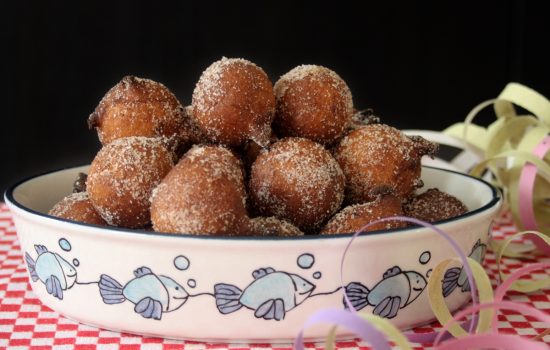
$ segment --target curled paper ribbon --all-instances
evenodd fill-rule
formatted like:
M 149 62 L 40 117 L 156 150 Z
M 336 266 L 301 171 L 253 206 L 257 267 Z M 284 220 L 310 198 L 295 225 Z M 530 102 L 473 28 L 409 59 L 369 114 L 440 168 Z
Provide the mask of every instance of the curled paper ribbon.
M 528 305 L 514 302 L 502 301 L 506 291 L 522 281 L 521 277 L 533 271 L 550 267 L 550 263 L 542 263 L 524 267 L 511 274 L 496 291 L 494 297 L 488 276 L 479 263 L 465 256 L 456 243 L 448 234 L 431 224 L 407 217 L 390 217 L 371 222 L 353 235 L 343 254 L 341 264 L 341 278 L 343 286 L 343 268 L 345 257 L 354 239 L 369 226 L 382 222 L 396 220 L 410 222 L 430 228 L 446 239 L 456 252 L 459 257 L 440 262 L 432 272 L 428 281 L 428 293 L 432 310 L 444 328 L 440 331 L 419 338 L 412 334 L 407 335 L 402 333 L 387 320 L 374 315 L 355 311 L 347 298 L 344 287 L 344 298 L 351 310 L 327 309 L 316 312 L 305 323 L 295 342 L 295 349 L 304 350 L 303 335 L 305 329 L 315 324 L 328 323 L 344 327 L 367 342 L 375 349 L 387 349 L 391 340 L 403 350 L 413 349 L 409 341 L 420 342 L 434 341 L 434 345 L 437 350 L 451 349 L 461 350 L 469 348 L 490 348 L 532 350 L 549 349 L 546 344 L 518 336 L 498 334 L 496 311 L 500 309 L 510 309 L 532 316 L 543 322 L 550 324 L 550 315 Z M 472 290 L 472 306 L 460 311 L 453 317 L 450 313 L 442 297 L 441 282 L 446 266 L 454 259 L 462 262 Z M 471 334 L 476 322 L 470 322 L 470 335 L 458 325 L 458 321 L 468 315 L 475 315 L 478 311 L 480 315 L 475 334 Z M 333 327 L 326 338 L 326 348 L 332 350 L 334 346 L 336 327 Z M 442 341 L 447 331 L 459 338 Z M 521 234 L 534 233 L 530 231 L 521 233 L 508 239 L 503 246 L 506 248 L 510 241 Z M 550 244 L 550 238 L 536 232 L 543 238 L 544 244 Z M 477 303 L 477 289 L 481 303 Z M 531 288 L 543 285 L 534 283 Z
M 472 175 L 481 176 L 486 168 L 494 177 L 494 184 L 502 189 L 507 203 L 517 227 L 523 230 L 538 230 L 550 236 L 550 159 L 549 155 L 550 143 L 550 101 L 535 91 L 518 83 L 509 83 L 497 98 L 480 103 L 468 115 L 463 123 L 456 124 L 446 129 L 444 133 L 464 142 L 464 147 L 478 155 L 483 160 L 471 170 Z M 493 105 L 497 120 L 486 128 L 471 123 L 480 110 Z M 524 256 L 527 246 L 509 245 L 504 255 L 517 257 Z M 538 249 L 550 256 L 550 248 L 539 237 L 531 236 L 530 238 Z M 521 107 L 532 115 L 517 115 L 514 105 Z M 496 251 L 503 248 L 495 245 Z

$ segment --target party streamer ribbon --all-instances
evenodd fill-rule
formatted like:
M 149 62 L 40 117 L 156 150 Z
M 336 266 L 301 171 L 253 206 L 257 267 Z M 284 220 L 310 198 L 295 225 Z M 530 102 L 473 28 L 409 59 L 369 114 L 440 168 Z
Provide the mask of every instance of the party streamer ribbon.
M 517 227 L 522 230 L 537 230 L 549 237 L 550 233 L 550 102 L 546 97 L 527 87 L 517 83 L 509 83 L 496 99 L 486 101 L 473 108 L 463 123 L 453 125 L 445 130 L 445 134 L 463 141 L 465 149 L 478 155 L 481 160 L 470 172 L 476 176 L 480 176 L 488 169 L 494 178 L 493 183 L 503 190 L 505 200 Z M 503 251 L 503 256 L 518 257 L 525 257 L 530 250 L 524 245 L 509 244 L 505 249 L 493 240 L 492 245 L 495 251 Z M 486 128 L 471 123 L 480 111 L 493 105 L 497 120 Z M 546 255 L 550 255 L 550 248 L 540 235 L 527 235 L 535 246 Z M 522 108 L 531 114 L 525 115 L 518 115 L 514 105 Z
M 501 278 L 506 278 L 494 295 L 488 276 L 479 263 L 465 256 L 456 243 L 448 234 L 431 224 L 407 217 L 393 217 L 377 220 L 370 223 L 354 234 L 343 254 L 341 264 L 342 270 L 346 255 L 354 239 L 367 228 L 378 223 L 397 220 L 414 223 L 432 229 L 448 241 L 459 257 L 442 261 L 433 270 L 428 281 L 428 293 L 432 310 L 443 327 L 441 331 L 428 336 L 434 343 L 434 348 L 438 350 L 462 350 L 470 348 L 488 348 L 532 350 L 549 349 L 546 344 L 514 335 L 499 334 L 497 325 L 498 321 L 496 312 L 501 309 L 513 310 L 533 317 L 550 325 L 550 315 L 528 305 L 502 300 L 507 290 L 512 289 L 520 290 L 524 287 L 528 290 L 535 290 L 550 283 L 548 279 L 532 282 L 527 282 L 519 278 L 536 270 L 550 268 L 550 263 L 541 263 L 521 268 L 508 276 L 500 272 Z M 307 320 L 295 341 L 295 350 L 304 350 L 303 333 L 306 328 L 319 323 L 328 323 L 344 327 L 363 340 L 368 342 L 375 350 L 389 348 L 389 340 L 395 343 L 401 349 L 406 350 L 413 349 L 408 340 L 417 341 L 414 336 L 403 334 L 387 320 L 374 315 L 355 311 L 349 302 L 344 287 L 344 298 L 351 310 L 326 309 L 316 312 Z M 471 286 L 472 298 L 472 305 L 452 316 L 442 297 L 441 284 L 447 265 L 454 260 L 461 261 Z M 475 315 L 480 312 L 475 333 L 465 331 L 457 322 L 468 315 Z M 542 238 L 543 243 L 550 247 L 550 238 L 537 232 L 520 232 L 506 240 L 503 245 L 503 252 L 513 239 L 526 234 L 534 234 Z M 326 339 L 326 349 L 333 350 L 337 327 L 332 327 Z M 448 331 L 457 338 L 443 341 Z M 499 261 L 503 257 L 501 251 L 496 260 Z M 479 304 L 476 291 L 479 291 Z M 343 269 L 341 276 L 343 286 Z M 538 336 L 542 339 L 543 334 Z

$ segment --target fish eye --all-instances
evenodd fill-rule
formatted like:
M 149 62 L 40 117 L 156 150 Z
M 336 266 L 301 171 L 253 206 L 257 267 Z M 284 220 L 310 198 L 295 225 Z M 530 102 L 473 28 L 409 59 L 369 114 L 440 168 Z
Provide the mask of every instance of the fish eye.
M 179 286 L 177 286 L 176 285 L 175 290 L 179 290 Z

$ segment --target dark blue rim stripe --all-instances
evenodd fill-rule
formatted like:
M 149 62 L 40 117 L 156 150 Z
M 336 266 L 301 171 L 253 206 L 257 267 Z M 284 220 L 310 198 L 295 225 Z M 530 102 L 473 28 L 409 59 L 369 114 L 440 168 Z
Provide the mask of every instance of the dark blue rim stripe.
M 292 237 L 252 236 L 217 236 L 186 234 L 179 234 L 148 231 L 141 229 L 132 229 L 109 226 L 107 229 L 115 231 L 165 237 L 173 237 L 174 239 L 187 238 L 213 240 L 239 240 L 250 241 L 273 240 L 281 241 L 294 240 L 336 239 L 347 239 L 354 234 L 350 233 L 327 235 L 312 235 Z M 4 194 L 5 199 L 20 209 L 29 213 L 51 220 L 55 220 L 72 224 L 102 229 L 107 228 L 103 226 L 77 222 L 41 213 L 26 207 L 16 201 L 13 195 L 14 190 L 20 185 L 26 182 L 44 175 L 48 175 L 56 172 L 78 168 L 79 166 L 64 168 L 46 172 L 36 175 L 27 177 L 19 181 L 8 187 Z M 500 200 L 499 193 L 496 188 L 484 180 L 462 173 L 450 170 L 427 166 L 422 166 L 424 167 L 452 173 L 469 178 L 482 183 L 492 190 L 492 199 L 485 205 L 477 209 L 453 218 L 436 222 L 436 224 L 443 224 L 455 221 L 472 216 L 489 209 L 497 204 Z M 403 232 L 416 230 L 419 227 L 404 227 L 406 228 L 392 229 L 391 232 Z M 377 235 L 387 233 L 387 230 L 377 230 L 363 233 L 359 235 Z

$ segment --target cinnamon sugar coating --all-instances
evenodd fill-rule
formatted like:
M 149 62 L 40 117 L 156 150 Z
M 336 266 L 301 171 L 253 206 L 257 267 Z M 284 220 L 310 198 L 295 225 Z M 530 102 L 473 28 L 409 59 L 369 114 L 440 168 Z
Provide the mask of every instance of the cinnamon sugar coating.
M 304 137 L 323 144 L 331 144 L 341 136 L 350 122 L 354 111 L 351 92 L 345 82 L 333 71 L 325 67 L 313 65 L 302 65 L 293 69 L 281 77 L 276 83 L 274 88 L 277 100 L 277 110 L 274 125 L 277 132 L 282 136 Z
M 54 205 L 54 207 L 49 211 L 49 215 L 83 223 L 107 226 L 107 224 L 95 209 L 90 200 L 87 192 L 80 192 L 76 193 L 73 193 L 65 197 L 60 201 Z
M 334 155 L 341 167 L 346 177 L 346 199 L 348 203 L 353 204 L 372 201 L 380 194 L 391 193 L 402 199 L 408 198 L 415 189 L 423 186 L 420 179 L 421 169 L 421 156 L 426 155 L 434 155 L 437 149 L 437 145 L 418 137 L 410 139 L 400 131 L 387 125 L 381 124 L 369 124 L 361 127 L 351 132 L 342 139 L 334 151 Z
M 246 195 L 241 161 L 229 150 L 221 146 L 206 146 L 202 145 L 192 147 L 169 173 L 154 191 L 151 197 L 151 217 L 155 231 L 174 233 L 214 235 L 240 235 L 247 231 L 244 226 L 249 222 L 246 210 Z
M 338 164 L 328 151 L 321 145 L 310 140 L 302 138 L 285 138 L 272 145 L 270 150 L 262 152 L 252 166 L 249 187 L 251 200 L 256 209 L 264 216 L 273 216 L 287 220 L 306 232 L 315 230 L 333 215 L 340 207 L 343 201 L 344 187 L 344 176 Z
M 332 234 L 353 233 L 361 229 L 369 223 L 386 217 L 399 216 L 403 215 L 400 199 L 392 195 L 382 195 L 371 202 L 360 204 L 351 205 L 343 209 L 334 216 L 326 225 L 320 233 L 323 234 Z M 382 230 L 405 227 L 407 223 L 398 221 L 388 221 L 375 224 L 363 230 L 363 232 Z
M 229 59 L 224 57 L 210 65 L 202 74 L 195 88 L 192 99 L 193 115 L 198 125 L 210 141 L 231 146 L 241 146 L 248 140 L 253 140 L 262 145 L 267 145 L 269 141 L 270 127 L 275 111 L 275 98 L 271 81 L 263 70 L 252 62 L 242 59 Z
M 449 219 L 463 214 L 468 211 L 467 207 L 458 199 L 451 195 L 441 191 L 436 188 L 432 188 L 423 193 L 413 197 L 403 205 L 403 208 L 405 215 L 413 217 L 423 221 L 434 222 Z
M 301 236 L 305 234 L 302 231 L 294 225 L 287 221 L 279 219 L 275 217 L 257 217 L 250 220 L 250 231 L 249 235 L 258 236 L 273 236 L 286 237 Z
M 150 205 L 149 199 L 152 191 L 160 182 L 173 166 L 173 154 L 167 150 L 158 138 L 134 137 L 128 137 L 115 140 L 102 148 L 92 162 L 87 179 L 87 189 L 93 205 L 107 223 L 111 225 L 132 228 L 138 228 L 147 225 L 150 221 L 149 209 Z
M 109 90 L 89 118 L 88 123 L 89 127 L 97 130 L 101 143 L 105 145 L 119 138 L 135 136 L 154 137 L 163 137 L 172 147 L 177 147 L 180 141 L 181 129 L 185 127 L 183 123 L 183 107 L 171 91 L 162 84 L 148 79 L 144 79 L 133 76 L 125 76 L 122 80 Z

